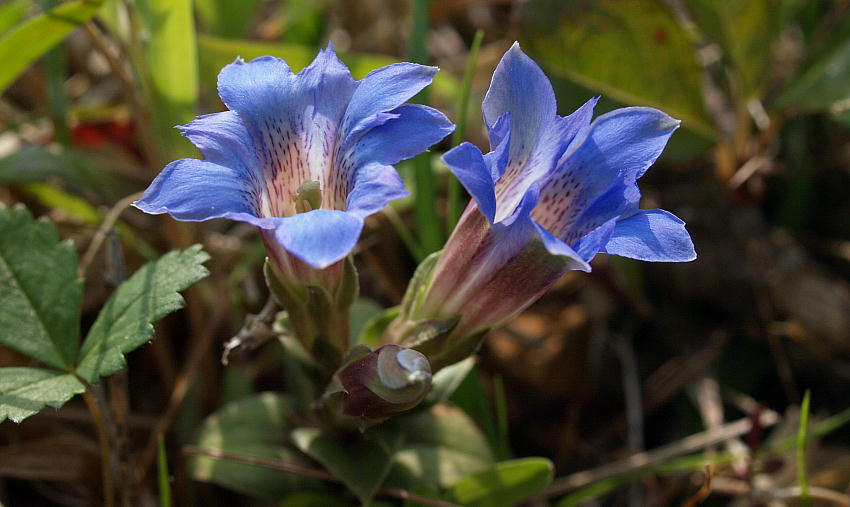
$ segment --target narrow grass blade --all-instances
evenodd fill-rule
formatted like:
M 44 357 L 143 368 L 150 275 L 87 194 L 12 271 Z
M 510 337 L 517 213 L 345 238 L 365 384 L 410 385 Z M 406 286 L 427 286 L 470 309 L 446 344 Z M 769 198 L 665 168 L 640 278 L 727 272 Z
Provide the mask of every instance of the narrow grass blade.
M 452 146 L 457 146 L 463 141 L 472 80 L 476 66 L 479 52 L 483 38 L 484 33 L 481 29 L 477 30 L 471 45 L 464 75 L 457 99 L 456 128 L 452 136 Z M 451 176 L 448 181 L 447 214 L 446 220 L 447 234 L 450 235 L 457 223 L 461 214 L 461 189 L 459 181 Z
M 800 412 L 800 419 L 796 442 L 797 483 L 800 489 L 800 502 L 803 507 L 811 507 L 812 503 L 809 493 L 808 476 L 806 462 L 806 448 L 808 428 L 808 423 L 810 403 L 810 393 L 807 389 L 802 402 Z

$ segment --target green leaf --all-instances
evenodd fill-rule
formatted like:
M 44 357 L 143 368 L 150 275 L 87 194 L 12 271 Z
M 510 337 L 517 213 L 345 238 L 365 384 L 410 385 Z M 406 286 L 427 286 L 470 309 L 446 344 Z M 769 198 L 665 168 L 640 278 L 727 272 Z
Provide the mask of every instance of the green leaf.
M 350 507 L 350 502 L 346 502 L 342 500 L 336 495 L 320 492 L 309 492 L 303 491 L 289 495 L 280 502 L 280 506 L 293 507 Z
M 405 435 L 405 440 L 394 458 L 394 466 L 387 480 L 388 484 L 409 488 L 417 486 L 424 486 L 436 489 L 448 487 L 469 474 L 483 471 L 491 467 L 495 462 L 494 455 L 481 431 L 469 417 L 461 410 L 452 406 L 442 404 L 390 420 L 381 427 L 389 425 L 397 426 Z
M 249 33 L 250 23 L 260 4 L 260 0 L 195 0 L 195 8 L 202 26 L 206 32 L 219 37 L 234 38 L 244 37 Z
M 366 345 L 373 348 L 377 348 L 383 334 L 387 327 L 400 313 L 400 307 L 391 307 L 378 314 L 373 316 L 367 321 L 363 325 L 358 335 L 351 334 L 357 337 L 356 343 Z
M 304 466 L 310 465 L 306 458 L 289 446 L 288 436 L 291 429 L 289 418 L 295 413 L 295 405 L 290 397 L 276 393 L 262 393 L 230 403 L 206 419 L 201 426 L 197 442 L 199 448 L 227 451 L 231 453 L 281 461 Z M 190 461 L 190 472 L 193 478 L 200 481 L 211 482 L 249 495 L 269 500 L 279 499 L 294 492 L 317 484 L 313 480 L 271 469 L 203 456 L 197 456 Z
M 103 197 L 106 202 L 113 202 L 137 190 L 137 183 L 104 169 L 77 150 L 53 146 L 49 147 L 26 147 L 16 151 L 0 159 L 0 184 L 9 184 L 33 182 L 43 182 L 50 177 L 58 177 L 69 184 L 70 188 L 80 195 Z M 110 159 L 109 163 L 114 164 L 114 160 Z
M 0 38 L 0 62 L 4 62 L 0 70 L 0 94 L 4 91 L 17 77 L 41 56 L 62 40 L 81 24 L 89 20 L 98 12 L 103 0 L 79 0 L 64 3 L 46 13 L 37 16 L 10 30 Z
M 474 355 L 464 360 L 441 369 L 433 377 L 431 390 L 427 396 L 426 402 L 434 404 L 444 402 L 448 400 L 460 386 L 475 366 L 476 362 Z
M 57 408 L 61 406 L 76 394 L 84 392 L 86 387 L 73 375 L 50 369 L 21 367 L 0 368 L 0 423 L 7 418 L 17 423 L 41 410 L 47 405 Z
M 740 75 L 745 97 L 758 95 L 771 69 L 774 38 L 779 34 L 779 22 L 783 11 L 780 7 L 781 0 L 748 0 L 729 2 L 719 2 L 711 0 L 686 0 L 686 4 L 694 16 L 700 30 L 721 46 L 731 65 Z
M 29 7 L 29 2 L 22 0 L 13 0 L 0 6 L 0 36 L 13 27 L 22 20 L 23 20 Z
M 376 302 L 367 298 L 358 298 L 351 306 L 349 310 L 350 335 L 356 339 L 360 336 L 361 332 L 369 322 L 377 316 L 382 314 L 383 308 Z M 372 343 L 368 345 L 374 346 Z
M 296 44 L 257 42 L 253 41 L 224 39 L 203 35 L 199 35 L 198 40 L 199 66 L 202 83 L 216 83 L 216 77 L 223 66 L 233 62 L 237 56 L 247 60 L 266 55 L 271 55 L 284 59 L 295 73 L 309 64 L 317 54 L 316 48 Z M 360 53 L 338 53 L 339 58 L 349 67 L 354 78 L 361 79 L 370 72 L 380 67 L 399 62 L 399 59 L 381 55 Z M 454 100 L 460 85 L 457 79 L 445 72 L 440 72 L 435 77 L 430 89 L 439 98 L 439 102 L 449 102 Z
M 124 367 L 125 363 L 123 356 L 146 342 L 152 337 L 154 331 L 152 323 L 183 306 L 184 300 L 178 293 L 209 274 L 203 264 L 209 257 L 198 244 L 183 251 L 172 251 L 155 261 L 147 263 L 117 289 L 101 311 L 91 329 L 80 351 L 77 374 L 93 384 L 99 377 L 113 373 Z
M 77 264 L 76 252 L 70 243 L 60 242 L 55 227 L 47 221 L 35 221 L 24 207 L 7 208 L 0 204 L 0 343 L 56 368 L 68 370 L 72 367 L 79 343 L 80 312 L 83 286 L 76 274 Z
M 60 210 L 64 212 L 70 217 L 82 223 L 92 225 L 98 225 L 101 221 L 101 215 L 95 207 L 89 201 L 71 194 L 55 186 L 44 183 L 29 183 L 24 186 L 24 190 L 28 193 L 38 202 L 47 208 L 52 209 Z
M 836 45 L 820 57 L 810 66 L 791 82 L 777 100 L 777 105 L 807 111 L 823 111 L 828 110 L 834 114 L 840 115 L 850 109 L 850 39 L 845 38 L 842 42 Z
M 683 121 L 683 126 L 710 138 L 715 134 L 705 114 L 700 84 L 700 72 L 691 42 L 662 3 L 654 0 L 635 0 L 624 2 L 617 0 L 566 2 L 559 0 L 534 0 L 525 3 L 522 10 L 523 33 L 528 34 L 522 41 L 527 53 L 546 69 L 625 104 L 656 107 Z
M 510 507 L 533 495 L 538 493 L 552 481 L 554 468 L 552 463 L 549 459 L 533 457 L 500 462 L 490 469 L 467 477 L 454 484 L 449 491 L 449 497 L 452 501 L 465 506 L 494 507 Z
M 399 432 L 383 428 L 379 431 L 367 433 L 362 438 L 346 441 L 335 440 L 315 428 L 298 428 L 293 431 L 291 436 L 294 443 L 300 450 L 318 461 L 337 477 L 365 504 L 369 502 L 385 479 L 393 463 L 392 459 L 402 442 Z
M 150 36 L 144 49 L 145 57 L 144 71 L 148 73 L 147 80 L 153 115 L 159 140 L 160 155 L 164 161 L 196 154 L 194 148 L 174 132 L 173 126 L 187 123 L 195 117 L 198 91 L 198 60 L 192 4 L 192 0 L 139 0 L 136 4 L 141 18 Z

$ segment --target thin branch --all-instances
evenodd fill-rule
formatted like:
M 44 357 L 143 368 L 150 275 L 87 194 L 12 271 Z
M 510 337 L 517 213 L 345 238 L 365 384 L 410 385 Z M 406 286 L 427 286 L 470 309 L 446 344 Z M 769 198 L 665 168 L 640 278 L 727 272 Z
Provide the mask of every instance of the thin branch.
M 579 472 L 554 480 L 541 495 L 548 497 L 562 495 L 568 492 L 604 479 L 621 475 L 656 465 L 677 457 L 695 452 L 711 445 L 715 445 L 747 433 L 751 430 L 752 422 L 750 418 L 743 418 L 713 430 L 704 431 L 687 437 L 677 442 L 660 447 L 651 451 L 635 454 L 619 461 L 603 465 L 594 469 Z M 766 409 L 760 416 L 759 424 L 763 427 L 771 426 L 779 422 L 779 414 Z
M 236 335 L 231 338 L 225 343 L 221 358 L 221 363 L 228 366 L 230 354 L 237 350 L 254 350 L 275 336 L 272 326 L 278 310 L 278 305 L 271 295 L 258 315 L 254 315 L 250 314 L 246 316 L 244 325 Z
M 107 428 L 104 414 L 95 398 L 88 389 L 81 394 L 91 414 L 96 426 L 98 439 L 101 455 L 101 473 L 105 507 L 114 507 L 115 493 L 111 462 L 111 453 Z
M 89 245 L 78 267 L 78 277 L 84 278 L 87 270 L 104 241 L 108 233 L 122 213 L 127 207 L 142 196 L 142 192 L 138 192 L 127 196 L 116 203 L 107 213 Z
M 212 347 L 213 341 L 226 313 L 220 309 L 214 309 L 212 319 L 202 335 L 194 344 L 184 368 L 176 380 L 166 409 L 156 424 L 140 457 L 136 477 L 138 483 L 144 481 L 155 459 L 160 436 L 164 436 L 173 423 L 178 413 L 180 407 L 193 383 L 204 358 Z
M 112 72 L 121 83 L 125 99 L 132 112 L 132 117 L 144 157 L 149 170 L 155 166 L 158 159 L 157 151 L 153 140 L 150 134 L 152 130 L 147 111 L 143 102 L 139 97 L 132 75 L 127 69 L 119 56 L 114 54 L 107 39 L 96 23 L 89 21 L 82 25 L 93 46 L 104 56 Z
M 342 480 L 327 472 L 294 464 L 251 456 L 236 454 L 216 449 L 204 449 L 193 446 L 184 446 L 182 450 L 183 455 L 203 456 L 245 464 L 263 467 L 303 476 L 342 484 Z M 456 504 L 426 497 L 415 494 L 403 489 L 390 487 L 383 487 L 378 490 L 377 494 L 416 502 L 433 507 L 460 507 Z
M 718 477 L 714 480 L 712 490 L 726 495 L 737 496 L 748 496 L 756 501 L 762 501 L 800 499 L 802 493 L 801 488 L 797 486 L 778 488 L 753 488 L 748 482 L 728 477 Z M 827 488 L 809 486 L 808 493 L 810 498 L 823 501 L 839 507 L 850 507 L 850 496 Z

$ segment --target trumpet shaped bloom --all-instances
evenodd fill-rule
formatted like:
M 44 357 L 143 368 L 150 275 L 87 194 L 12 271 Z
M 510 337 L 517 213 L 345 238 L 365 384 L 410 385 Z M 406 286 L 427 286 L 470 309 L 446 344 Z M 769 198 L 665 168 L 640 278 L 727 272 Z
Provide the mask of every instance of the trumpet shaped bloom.
M 558 115 L 553 88 L 541 69 L 515 43 L 500 61 L 482 106 L 492 151 L 485 155 L 471 143 L 464 143 L 447 152 L 442 158 L 473 198 L 420 291 L 411 292 L 417 298 L 405 306 L 407 326 L 395 325 L 395 329 L 419 329 L 414 322 L 457 322 L 450 333 L 438 339 L 409 336 L 402 343 L 427 353 L 435 369 L 465 357 L 476 348 L 484 331 L 506 321 L 541 296 L 565 271 L 573 269 L 590 271 L 590 260 L 600 252 L 648 261 L 682 262 L 697 257 L 683 221 L 663 209 L 639 209 L 641 195 L 636 182 L 659 157 L 679 121 L 654 108 L 634 107 L 615 110 L 591 121 L 597 99 L 592 99 L 566 118 Z
M 205 160 L 183 159 L 169 163 L 134 205 L 149 214 L 167 213 L 177 220 L 192 221 L 225 218 L 250 223 L 262 229 L 266 245 L 279 273 L 297 277 L 299 261 L 308 265 L 300 271 L 328 268 L 347 256 L 358 240 L 365 217 L 382 209 L 389 201 L 408 195 L 392 164 L 416 155 L 443 138 L 455 128 L 442 113 L 429 107 L 404 103 L 431 82 L 438 69 L 409 63 L 394 64 L 375 70 L 357 82 L 328 44 L 308 67 L 295 74 L 282 59 L 266 56 L 247 62 L 239 59 L 223 68 L 218 77 L 218 91 L 228 111 L 201 116 L 179 129 L 203 153 Z

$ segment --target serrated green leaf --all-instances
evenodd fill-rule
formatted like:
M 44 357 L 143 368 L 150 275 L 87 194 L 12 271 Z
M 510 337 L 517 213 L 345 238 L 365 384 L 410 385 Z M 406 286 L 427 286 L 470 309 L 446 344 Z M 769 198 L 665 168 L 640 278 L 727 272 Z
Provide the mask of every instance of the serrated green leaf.
M 443 488 L 448 487 L 469 474 L 483 471 L 491 467 L 495 462 L 494 455 L 481 431 L 465 413 L 456 407 L 440 404 L 432 407 L 428 410 L 416 411 L 411 414 L 392 419 L 379 428 L 389 425 L 397 426 L 405 435 L 405 440 L 394 459 L 394 466 L 386 482 L 393 485 L 408 488 L 423 486 L 434 488 Z
M 92 18 L 101 7 L 102 0 L 79 0 L 64 3 L 49 11 L 33 18 L 8 31 L 0 40 L 0 62 L 4 62 L 0 69 L 0 94 L 4 91 L 16 78 L 34 62 L 67 36 L 81 24 Z
M 72 367 L 79 343 L 79 323 L 83 284 L 76 276 L 77 263 L 76 252 L 70 243 L 60 242 L 55 227 L 47 221 L 36 221 L 25 207 L 6 208 L 0 204 L 0 343 L 56 368 L 68 370 Z
M 203 264 L 209 257 L 198 244 L 183 251 L 171 251 L 159 259 L 146 264 L 116 290 L 101 311 L 87 336 L 79 355 L 79 361 L 76 373 L 93 384 L 102 376 L 111 374 L 123 368 L 125 364 L 124 355 L 148 341 L 153 335 L 153 323 L 183 306 L 184 301 L 178 292 L 185 289 L 209 274 Z
M 294 443 L 301 451 L 318 461 L 343 482 L 364 504 L 368 504 L 386 477 L 393 463 L 393 456 L 403 441 L 400 432 L 390 429 L 368 433 L 359 439 L 344 441 L 336 440 L 324 434 L 316 428 L 298 428 L 293 431 L 291 436 Z
M 549 459 L 533 457 L 500 462 L 490 469 L 464 478 L 453 485 L 449 491 L 449 499 L 464 506 L 477 507 L 510 507 L 533 495 L 538 493 L 550 483 L 553 477 L 554 466 Z
M 0 368 L 0 423 L 8 418 L 16 423 L 40 411 L 46 405 L 58 408 L 75 395 L 85 391 L 85 386 L 73 375 L 50 369 L 21 367 Z
M 230 403 L 206 419 L 201 426 L 197 442 L 198 447 L 304 465 L 310 465 L 304 457 L 289 445 L 288 437 L 291 427 L 288 417 L 295 413 L 295 404 L 289 396 L 276 393 L 262 393 Z M 299 476 L 271 469 L 202 456 L 197 456 L 190 461 L 190 469 L 193 478 L 200 481 L 211 482 L 252 496 L 270 500 L 278 499 L 317 483 Z
M 570 2 L 558 0 L 532 0 L 524 4 L 521 17 L 526 38 L 521 39 L 524 49 L 547 71 L 555 73 L 625 104 L 656 107 L 683 121 L 683 126 L 709 138 L 715 134 L 705 113 L 700 84 L 700 71 L 691 42 L 661 1 L 649 0 L 601 0 Z

